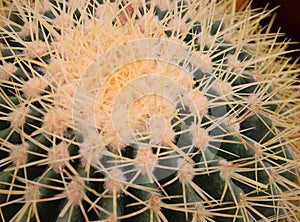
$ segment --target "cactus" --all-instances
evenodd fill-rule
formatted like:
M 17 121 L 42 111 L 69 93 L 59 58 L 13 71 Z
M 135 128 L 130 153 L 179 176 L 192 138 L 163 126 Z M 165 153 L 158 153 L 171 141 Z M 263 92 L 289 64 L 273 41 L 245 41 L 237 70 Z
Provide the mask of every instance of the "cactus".
M 236 0 L 169 1 L 165 0 L 145 1 L 105 1 L 73 0 L 31 1 L 19 0 L 14 2 L 4 1 L 1 10 L 0 47 L 1 51 L 0 120 L 1 157 L 0 166 L 0 215 L 2 221 L 231 221 L 300 221 L 299 201 L 300 197 L 299 158 L 299 127 L 297 123 L 299 114 L 299 87 L 297 83 L 298 65 L 286 56 L 289 41 L 280 42 L 281 33 L 270 33 L 269 27 L 260 27 L 260 21 L 272 15 L 272 11 L 251 10 L 249 6 L 242 11 L 236 11 Z

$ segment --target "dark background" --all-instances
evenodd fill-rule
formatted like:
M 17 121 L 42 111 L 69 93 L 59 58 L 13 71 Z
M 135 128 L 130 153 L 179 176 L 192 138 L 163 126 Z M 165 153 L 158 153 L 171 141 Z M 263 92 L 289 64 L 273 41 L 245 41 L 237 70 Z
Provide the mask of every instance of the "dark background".
M 264 8 L 268 3 L 270 9 L 271 9 L 277 6 L 281 6 L 276 10 L 277 15 L 274 23 L 272 29 L 273 32 L 277 32 L 278 29 L 281 28 L 281 32 L 286 33 L 286 37 L 294 42 L 300 42 L 300 0 L 253 0 L 252 4 L 252 8 Z M 300 59 L 300 51 L 288 54 L 294 58 L 294 59 L 298 58 Z M 289 46 L 289 49 L 295 49 L 300 50 L 300 44 L 298 43 L 293 45 Z M 262 25 L 269 23 L 266 21 Z

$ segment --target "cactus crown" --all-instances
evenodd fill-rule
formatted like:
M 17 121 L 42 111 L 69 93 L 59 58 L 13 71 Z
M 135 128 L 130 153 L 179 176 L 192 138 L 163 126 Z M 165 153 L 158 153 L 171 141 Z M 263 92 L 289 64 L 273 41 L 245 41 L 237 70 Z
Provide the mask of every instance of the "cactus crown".
M 269 16 L 271 12 L 251 10 L 235 11 L 235 1 L 225 0 L 178 1 L 157 0 L 153 1 L 100 1 L 76 0 L 30 1 L 21 0 L 13 3 L 4 2 L 1 10 L 0 47 L 2 56 L 0 70 L 0 156 L 0 213 L 2 221 L 227 221 L 298 221 L 300 217 L 299 204 L 299 152 L 296 148 L 297 133 L 300 129 L 295 120 L 299 112 L 299 89 L 296 78 L 300 68 L 285 56 L 288 42 L 277 42 L 281 34 L 269 32 L 269 27 L 259 27 L 259 22 Z

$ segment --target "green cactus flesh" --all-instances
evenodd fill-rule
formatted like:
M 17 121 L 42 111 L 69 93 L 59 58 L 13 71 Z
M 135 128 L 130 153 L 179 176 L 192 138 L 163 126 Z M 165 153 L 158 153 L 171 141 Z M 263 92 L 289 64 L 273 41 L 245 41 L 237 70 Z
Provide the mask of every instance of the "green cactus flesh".
M 84 0 L 54 1 L 4 1 L 1 9 L 0 46 L 1 51 L 0 70 L 0 215 L 2 221 L 190 221 L 300 221 L 299 155 L 293 135 L 299 130 L 297 115 L 299 98 L 288 96 L 299 93 L 296 76 L 299 72 L 298 65 L 285 56 L 287 43 L 277 40 L 281 34 L 270 33 L 268 27 L 260 27 L 259 22 L 269 16 L 271 12 L 250 10 L 235 12 L 235 1 L 224 0 L 178 1 L 125 1 L 101 2 Z M 152 57 L 154 50 L 157 57 Z

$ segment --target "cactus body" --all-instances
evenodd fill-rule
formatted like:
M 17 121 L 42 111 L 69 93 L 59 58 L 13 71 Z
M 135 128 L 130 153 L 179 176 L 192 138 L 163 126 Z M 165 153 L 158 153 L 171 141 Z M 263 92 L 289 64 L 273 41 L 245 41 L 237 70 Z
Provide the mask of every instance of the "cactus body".
M 242 11 L 235 11 L 235 1 L 224 0 L 184 1 L 103 1 L 25 1 L 3 3 L 0 34 L 1 63 L 0 72 L 0 157 L 0 213 L 2 221 L 234 221 L 300 221 L 299 153 L 297 142 L 299 107 L 299 87 L 296 79 L 299 69 L 286 55 L 287 43 L 276 41 L 280 34 L 269 33 L 268 27 L 260 27 L 258 23 L 272 12 L 258 12 L 249 8 Z

